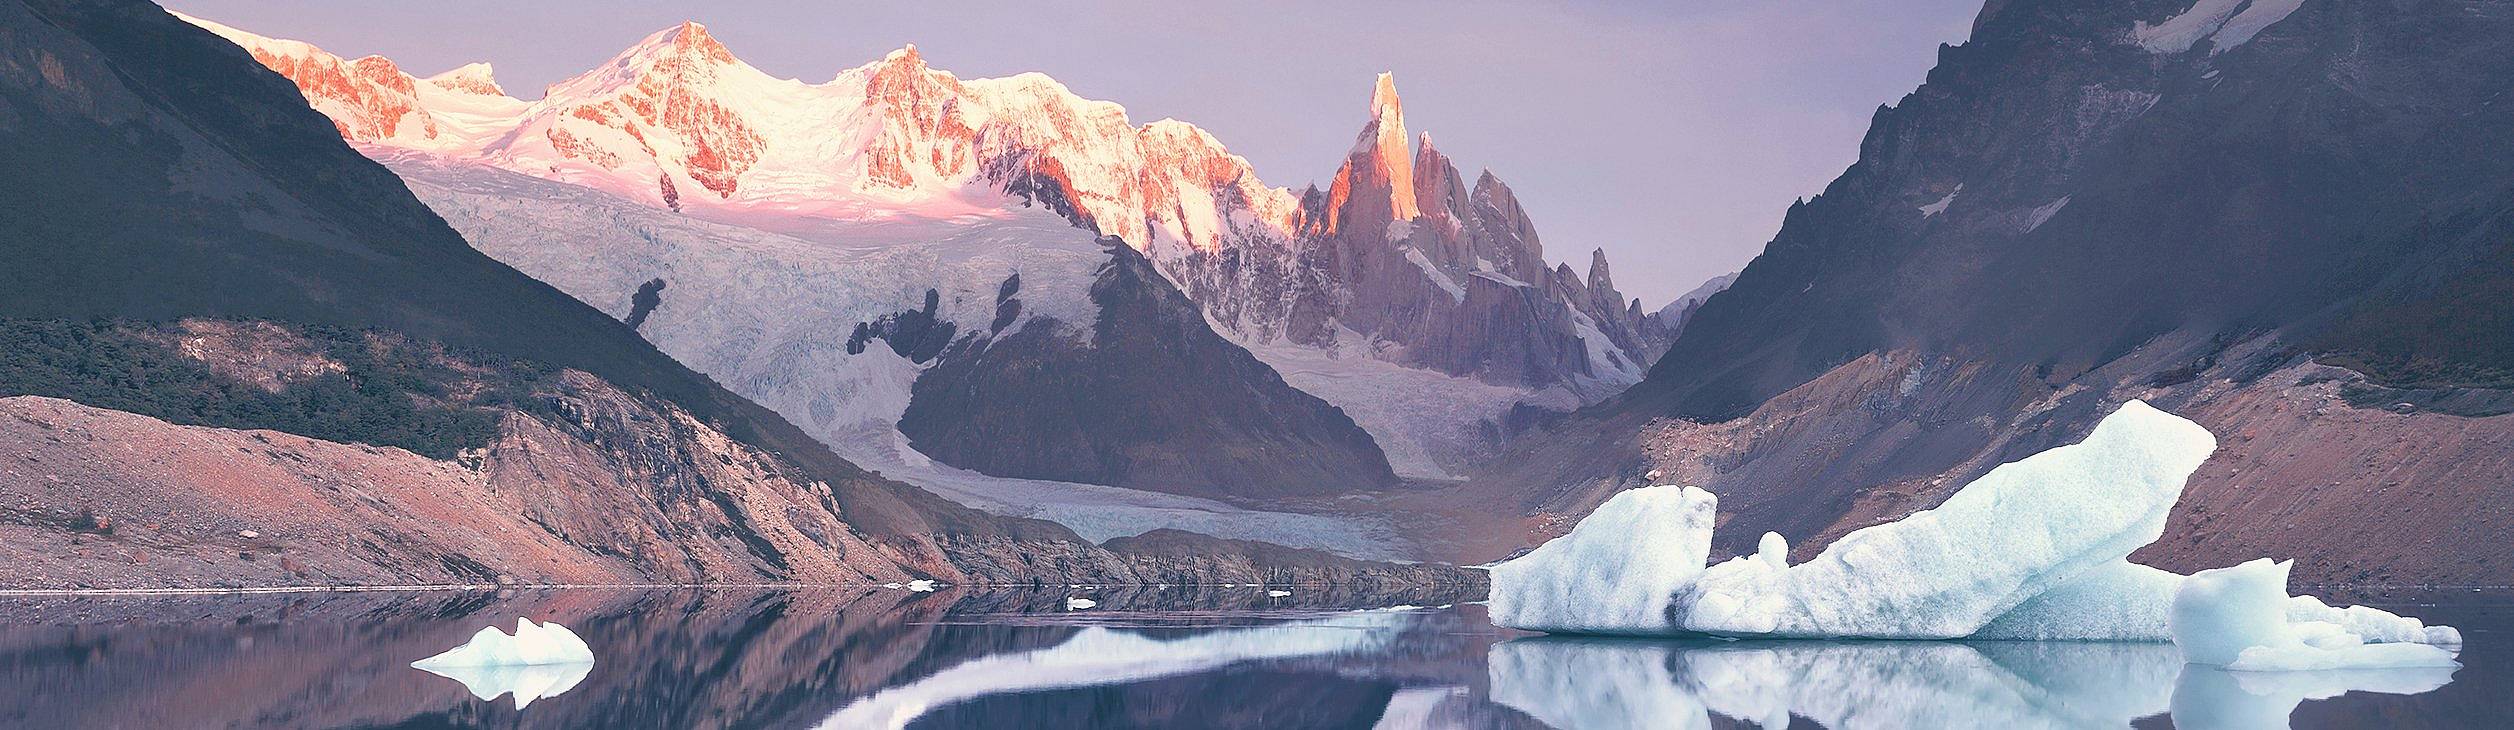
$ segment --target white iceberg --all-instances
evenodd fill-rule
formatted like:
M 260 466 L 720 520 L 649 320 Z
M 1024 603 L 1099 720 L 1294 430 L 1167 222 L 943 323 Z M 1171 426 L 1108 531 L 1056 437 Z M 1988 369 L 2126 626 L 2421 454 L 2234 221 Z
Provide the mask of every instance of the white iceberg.
M 538 623 L 521 617 L 512 636 L 493 625 L 479 630 L 462 646 L 413 662 L 409 666 L 460 681 L 479 699 L 491 700 L 502 694 L 513 694 L 519 710 L 533 701 L 566 692 L 585 678 L 595 660 L 587 644 L 569 629 L 554 622 Z
M 2089 571 L 2013 609 L 1969 637 L 1979 639 L 2137 641 L 2167 642 L 2172 640 L 2168 625 L 2172 605 L 2187 576 L 2143 565 L 2117 561 Z M 2452 646 L 2461 644 L 2460 632 L 2449 626 L 2428 626 L 2418 620 L 2363 606 L 2333 607 L 2312 596 L 2285 597 L 2282 609 L 2289 623 L 2316 622 L 2335 624 L 2370 643 L 2416 643 Z
M 1786 541 L 1767 533 L 1756 553 L 1704 568 L 1716 515 L 1716 496 L 1696 487 L 1658 486 L 1618 493 L 1565 535 L 1492 569 L 1492 620 L 1507 627 L 1558 633 L 1653 635 L 1698 633 L 1740 637 L 1925 639 L 1934 638 L 2167 641 L 2168 615 L 2184 576 L 2126 562 L 2128 554 L 2158 538 L 2186 480 L 2215 450 L 2215 438 L 2199 425 L 2133 400 L 2100 422 L 2087 439 L 1997 467 L 1928 511 L 1849 533 L 1806 564 L 1788 565 Z M 2458 643 L 2458 633 L 2366 607 L 2335 609 L 2309 597 L 2285 598 L 2280 603 L 2290 621 L 2332 623 L 2366 643 Z
M 2300 671 L 2305 670 L 2458 667 L 2452 651 L 2423 643 L 2374 643 L 2340 623 L 2291 618 L 2290 599 L 2284 589 L 2292 563 L 2260 559 L 2232 567 L 2201 571 L 2184 580 L 2174 595 L 2169 623 L 2171 638 L 2187 662 L 2220 667 L 2236 671 Z

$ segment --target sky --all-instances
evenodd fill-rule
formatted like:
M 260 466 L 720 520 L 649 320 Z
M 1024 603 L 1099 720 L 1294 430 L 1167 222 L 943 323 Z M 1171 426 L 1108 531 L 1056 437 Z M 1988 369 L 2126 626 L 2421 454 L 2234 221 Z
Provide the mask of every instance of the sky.
M 771 74 L 819 82 L 913 42 L 931 65 L 969 79 L 1043 71 L 1085 97 L 1119 102 L 1137 124 L 1168 117 L 1195 123 L 1250 160 L 1269 185 L 1326 184 L 1366 121 L 1375 73 L 1394 72 L 1410 132 L 1428 132 L 1466 176 L 1488 168 L 1511 186 L 1537 224 L 1548 258 L 1586 274 L 1591 249 L 1606 249 L 1618 288 L 1655 308 L 1709 278 L 1743 267 L 1771 239 L 1792 200 L 1815 195 L 1856 158 L 1859 140 L 1878 105 L 1895 103 L 1924 79 L 1940 43 L 1961 43 L 1981 0 L 1270 0 L 1266 2 L 1046 1 L 887 2 L 758 0 L 622 3 L 611 0 L 171 0 L 169 7 L 263 35 L 308 41 L 342 56 L 385 55 L 421 77 L 476 60 L 494 63 L 501 85 L 519 98 L 592 67 L 658 29 L 696 19 L 743 60 Z

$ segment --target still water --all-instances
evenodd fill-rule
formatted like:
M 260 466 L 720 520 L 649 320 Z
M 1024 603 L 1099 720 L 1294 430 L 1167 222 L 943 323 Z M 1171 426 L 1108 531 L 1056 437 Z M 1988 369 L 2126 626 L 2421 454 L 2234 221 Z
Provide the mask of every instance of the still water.
M 1353 595 L 1303 591 L 1277 597 L 1255 588 L 1178 588 L 919 592 L 891 589 L 786 592 L 598 590 L 194 597 L 0 598 L 0 726 L 12 728 L 1701 728 L 2512 727 L 2514 594 L 2460 590 L 2380 597 L 2385 608 L 2461 626 L 2469 642 L 2461 670 L 2242 675 L 2183 666 L 2170 646 L 2078 643 L 1640 641 L 1552 638 L 1493 628 L 1479 606 L 1435 604 L 1457 596 Z M 434 674 L 408 664 L 457 645 L 492 622 L 511 630 L 518 616 L 557 621 L 579 632 L 595 653 L 595 664 Z M 1068 611 L 1066 599 L 1080 594 L 1098 605 Z M 1432 607 L 1365 610 L 1413 599 Z

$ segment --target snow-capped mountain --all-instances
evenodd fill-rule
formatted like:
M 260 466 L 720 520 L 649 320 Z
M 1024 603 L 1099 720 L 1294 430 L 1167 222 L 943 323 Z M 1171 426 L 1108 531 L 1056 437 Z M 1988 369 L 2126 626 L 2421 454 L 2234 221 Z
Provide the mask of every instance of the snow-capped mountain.
M 1561 410 L 1604 398 L 1637 381 L 1668 337 L 1664 326 L 1613 288 L 1600 252 L 1585 279 L 1567 266 L 1547 270 L 1533 224 L 1502 182 L 1487 171 L 1471 187 L 1428 137 L 1410 138 L 1392 77 L 1379 77 L 1359 139 L 1326 191 L 1269 186 L 1211 134 L 1175 119 L 1135 125 L 1118 104 L 1081 98 L 1043 74 L 967 80 L 931 67 L 913 45 L 819 83 L 775 78 L 743 62 L 696 22 L 665 29 L 529 102 L 506 96 L 484 63 L 417 80 L 378 56 L 347 62 L 306 44 L 262 37 L 197 19 L 296 82 L 313 105 L 340 122 L 343 134 L 381 156 L 397 150 L 564 183 L 714 222 L 799 238 L 862 241 L 863 226 L 903 220 L 1000 219 L 1033 204 L 1138 250 L 1224 337 L 1249 349 L 1299 387 L 1340 406 L 1372 434 L 1406 474 L 1444 477 L 1485 456 L 1512 431 L 1505 416 L 1521 404 Z M 456 211 L 443 211 L 459 229 L 487 229 Z M 604 290 L 597 306 L 623 294 Z

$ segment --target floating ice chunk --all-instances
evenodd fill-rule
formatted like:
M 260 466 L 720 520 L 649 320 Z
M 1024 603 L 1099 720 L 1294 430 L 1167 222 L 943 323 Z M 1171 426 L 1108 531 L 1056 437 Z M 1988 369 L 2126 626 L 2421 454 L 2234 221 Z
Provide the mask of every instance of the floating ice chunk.
M 2086 440 L 2001 466 L 1962 488 L 1937 508 L 1851 533 L 1805 564 L 1788 565 L 1786 539 L 1766 533 L 1756 552 L 1704 569 L 1716 498 L 1695 488 L 1652 487 L 1619 494 L 1562 537 L 1492 569 L 1492 616 L 1501 626 L 1561 633 L 1637 634 L 1709 633 L 1735 636 L 2170 641 L 2169 617 L 2186 577 L 2124 560 L 2130 552 L 2157 538 L 2186 478 L 2214 451 L 2214 438 L 2198 425 L 2132 400 L 2099 424 Z M 2267 607 L 2322 643 L 2458 645 L 2458 631 L 2366 607 L 2337 608 L 2275 589 Z M 2432 650 L 2384 648 L 2365 652 L 2412 664 Z M 2263 658 L 2261 666 L 2326 660 Z
M 2093 568 L 2114 562 L 2158 537 L 2187 477 L 2215 450 L 2215 439 L 2201 426 L 2133 400 L 2106 418 L 2079 444 L 2056 448 L 1998 467 L 1959 490 L 1938 507 L 1846 535 L 1808 563 L 1778 569 L 1760 558 L 1738 558 L 1704 570 L 1675 600 L 1674 610 L 1684 611 L 1683 628 L 1707 633 L 1801 637 L 1948 638 L 1968 636 L 2010 609 Z
M 540 625 L 521 617 L 512 636 L 492 626 L 482 628 L 465 644 L 434 656 L 413 662 L 410 666 L 461 682 L 476 697 L 485 701 L 511 693 L 519 710 L 538 699 L 555 696 L 571 689 L 587 676 L 595 660 L 588 646 L 569 629 L 553 622 Z
M 2134 641 L 2171 642 L 2168 625 L 2175 594 L 2186 580 L 2185 576 L 2147 566 L 2118 561 L 2088 571 L 2019 605 L 1971 636 L 1978 639 Z M 2289 623 L 2318 622 L 2336 625 L 2368 643 L 2409 643 L 2459 645 L 2460 633 L 2450 626 L 2428 626 L 2415 619 L 2364 606 L 2334 608 L 2309 595 L 2287 598 L 2281 609 Z
M 587 644 L 566 627 L 555 623 L 536 623 L 527 618 L 519 618 L 516 630 L 511 636 L 494 626 L 481 628 L 465 644 L 431 657 L 413 662 L 410 666 L 433 671 L 439 668 L 548 665 L 593 662 L 594 658 Z
M 2184 580 L 2173 598 L 2169 627 L 2173 641 L 2188 662 L 2242 671 L 2283 671 L 2370 668 L 2458 667 L 2450 650 L 2420 643 L 2371 643 L 2341 624 L 2321 621 L 2290 621 L 2290 599 L 2284 589 L 2292 563 L 2259 559 L 2233 567 L 2202 571 Z
M 1088 609 L 1097 605 L 1096 601 L 1092 599 L 1080 597 L 1068 597 L 1065 602 L 1065 608 L 1068 610 L 1075 610 Z
M 1495 623 L 1515 628 L 1552 632 L 1648 634 L 1672 630 L 1667 611 L 1672 596 L 1699 575 L 1709 552 L 1717 498 L 1695 487 L 1653 486 L 1618 493 L 1576 525 L 1569 534 L 1545 543 L 1526 555 L 1491 567 L 1490 611 Z

